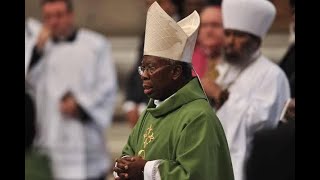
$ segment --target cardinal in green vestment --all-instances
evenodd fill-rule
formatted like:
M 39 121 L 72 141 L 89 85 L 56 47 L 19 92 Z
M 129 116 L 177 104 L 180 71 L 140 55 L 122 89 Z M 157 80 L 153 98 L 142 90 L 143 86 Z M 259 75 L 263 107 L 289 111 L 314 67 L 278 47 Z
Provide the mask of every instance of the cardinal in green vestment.
M 131 133 L 120 157 L 115 161 L 114 174 L 115 179 L 146 180 L 234 180 L 231 160 L 228 146 L 224 131 L 217 116 L 209 103 L 198 78 L 192 76 L 192 69 L 191 60 L 200 22 L 199 14 L 196 11 L 187 17 L 177 23 L 161 9 L 156 1 L 148 9 L 146 28 L 144 52 L 144 57 L 138 70 L 141 76 L 144 93 L 150 97 L 150 100 L 146 110 L 143 112 Z

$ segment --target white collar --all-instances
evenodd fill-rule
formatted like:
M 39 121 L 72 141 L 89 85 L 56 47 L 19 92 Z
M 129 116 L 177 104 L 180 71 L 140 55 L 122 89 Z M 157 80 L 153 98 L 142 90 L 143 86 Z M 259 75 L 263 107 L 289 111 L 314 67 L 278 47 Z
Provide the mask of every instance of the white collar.
M 166 101 L 174 95 L 176 93 L 173 94 L 166 99 L 162 101 L 158 100 L 154 100 L 154 104 L 156 105 L 156 108 L 161 104 Z
M 154 104 L 156 105 L 156 108 L 163 102 L 159 100 L 154 100 Z

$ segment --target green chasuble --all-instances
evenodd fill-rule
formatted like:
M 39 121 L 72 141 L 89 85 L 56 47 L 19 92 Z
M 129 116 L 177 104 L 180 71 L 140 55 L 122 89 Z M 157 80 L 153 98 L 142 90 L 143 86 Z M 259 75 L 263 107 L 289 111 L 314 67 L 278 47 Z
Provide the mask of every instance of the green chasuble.
M 220 122 L 208 102 L 197 78 L 195 78 L 169 98 L 163 102 L 156 108 L 153 99 L 151 99 L 146 110 L 141 116 L 129 137 L 128 141 L 123 150 L 122 155 L 136 156 L 140 155 L 146 160 L 161 160 L 158 167 L 160 174 L 162 180 L 234 180 L 233 171 L 228 146 L 224 132 Z

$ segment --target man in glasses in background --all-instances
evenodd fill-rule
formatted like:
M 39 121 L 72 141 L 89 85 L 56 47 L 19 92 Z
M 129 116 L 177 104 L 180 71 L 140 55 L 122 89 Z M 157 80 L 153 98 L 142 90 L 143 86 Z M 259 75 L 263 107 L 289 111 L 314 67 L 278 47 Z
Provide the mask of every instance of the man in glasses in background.
M 216 179 L 233 180 L 233 174 L 230 156 L 226 139 L 223 129 L 217 117 L 214 113 L 201 86 L 199 79 L 192 77 L 192 71 L 191 61 L 198 30 L 200 23 L 200 18 L 197 12 L 194 12 L 190 15 L 177 23 L 155 2 L 150 6 L 147 16 L 145 40 L 144 55 L 141 65 L 138 69 L 143 83 L 144 93 L 151 98 L 146 109 L 139 119 L 130 136 L 122 152 L 122 158 L 117 159 L 114 169 L 114 175 L 116 179 L 199 179 L 203 180 Z

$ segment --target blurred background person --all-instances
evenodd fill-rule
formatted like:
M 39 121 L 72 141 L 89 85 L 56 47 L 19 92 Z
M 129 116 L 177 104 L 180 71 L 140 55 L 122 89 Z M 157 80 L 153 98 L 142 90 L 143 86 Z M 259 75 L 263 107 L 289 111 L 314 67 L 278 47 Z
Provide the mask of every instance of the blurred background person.
M 252 150 L 246 165 L 246 170 L 247 180 L 285 180 L 295 180 L 295 89 L 295 42 L 293 38 L 293 41 L 280 64 L 280 66 L 286 74 L 289 80 L 291 92 L 291 98 L 287 110 L 283 119 L 280 118 L 281 122 L 276 129 L 260 131 L 255 134 L 252 145 Z M 290 9 L 292 17 L 292 26 L 294 30 L 295 22 L 295 0 L 290 0 Z
M 55 179 L 75 180 L 92 179 L 96 180 L 105 178 L 111 164 L 111 160 L 106 151 L 106 147 L 105 130 L 112 120 L 117 87 L 116 74 L 115 69 L 111 55 L 111 49 L 110 44 L 106 38 L 100 34 L 87 29 L 77 27 L 74 22 L 74 18 L 73 5 L 71 0 L 42 0 L 41 6 L 43 21 L 43 25 L 32 52 L 28 76 L 28 81 L 35 90 L 36 117 L 39 125 L 37 135 L 36 143 L 37 147 L 48 153 L 51 159 L 53 174 Z
M 221 5 L 219 1 L 215 1 L 214 3 L 204 7 L 200 15 L 201 19 L 201 25 L 199 30 L 199 34 L 196 46 L 193 55 L 192 63 L 194 68 L 198 75 L 201 79 L 202 84 L 212 83 L 218 76 L 218 72 L 215 66 L 221 61 L 222 55 L 222 51 L 224 40 L 224 31 L 222 22 L 222 18 L 220 5 Z M 207 98 L 211 99 L 214 97 L 209 97 Z
M 45 180 L 43 179 L 49 180 L 53 179 L 52 174 L 50 163 L 50 161 L 47 155 L 48 154 L 43 153 L 39 151 L 33 146 L 33 142 L 36 135 L 36 131 L 35 110 L 34 103 L 28 92 L 27 92 L 25 88 L 25 180 Z
M 139 50 L 139 54 L 134 67 L 133 68 L 127 79 L 126 90 L 126 100 L 123 106 L 123 109 L 126 113 L 126 117 L 130 125 L 130 127 L 134 127 L 140 115 L 145 109 L 149 99 L 143 92 L 143 87 L 141 86 L 142 82 L 141 78 L 137 70 L 141 63 L 143 57 L 144 39 L 144 33 L 142 37 L 141 35 Z M 157 0 L 157 1 L 164 11 L 174 19 L 175 19 L 177 22 L 180 18 L 177 11 L 177 7 L 175 3 L 171 0 Z M 149 7 L 156 0 L 146 0 L 146 12 Z
M 291 93 L 291 99 L 288 106 L 285 116 L 286 117 L 282 120 L 285 122 L 288 120 L 295 119 L 295 0 L 289 0 L 290 6 L 291 19 L 290 28 L 290 41 L 291 43 L 286 53 L 280 62 L 280 66 L 286 74 L 289 81 Z
M 30 59 L 32 51 L 32 49 L 35 44 L 39 33 L 41 29 L 41 22 L 34 18 L 30 17 L 29 17 L 25 19 L 25 74 L 26 76 L 29 67 Z
M 215 80 L 218 74 L 215 68 L 216 65 L 220 60 L 222 56 L 222 50 L 224 38 L 224 33 L 222 21 L 221 10 L 220 5 L 215 4 L 211 5 L 205 6 L 200 15 L 201 19 L 201 25 L 199 31 L 199 35 L 195 49 L 193 55 L 192 63 L 196 71 L 200 78 L 204 78 L 204 76 L 212 80 Z
M 210 97 L 214 97 L 215 105 L 215 109 L 225 131 L 229 145 L 235 177 L 235 180 L 245 180 L 244 165 L 250 153 L 252 140 L 253 137 L 256 132 L 263 129 L 274 128 L 278 125 L 281 112 L 286 102 L 290 97 L 290 90 L 288 80 L 281 69 L 262 54 L 260 49 L 263 39 L 270 27 L 275 17 L 276 9 L 269 1 L 263 0 L 256 1 L 238 0 L 224 0 L 222 3 L 222 15 L 225 32 L 224 57 L 217 67 L 219 75 L 215 82 L 208 84 L 203 84 L 206 92 Z

